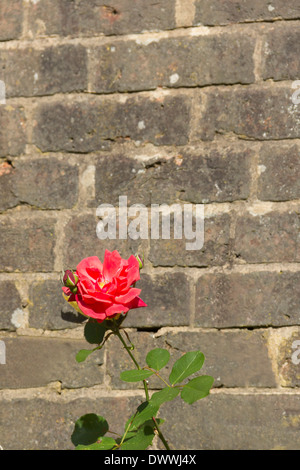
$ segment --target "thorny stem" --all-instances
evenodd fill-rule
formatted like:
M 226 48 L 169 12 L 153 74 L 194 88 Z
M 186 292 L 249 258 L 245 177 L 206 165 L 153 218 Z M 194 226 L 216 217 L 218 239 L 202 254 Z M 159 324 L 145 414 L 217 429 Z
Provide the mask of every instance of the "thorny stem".
M 129 431 L 130 427 L 132 423 L 132 420 L 128 425 L 122 438 L 120 444 L 116 447 L 121 447 L 121 446 L 125 439 L 127 434 Z
M 169 450 L 170 450 L 170 448 L 167 441 L 166 440 L 163 435 L 155 418 L 156 417 L 152 417 L 152 419 L 154 423 L 158 433 L 158 435 L 163 443 L 166 449 Z
M 138 370 L 142 370 L 132 353 L 130 349 L 127 345 L 121 334 L 117 325 L 115 325 L 116 327 L 114 330 L 114 332 L 118 337 L 134 363 Z M 159 437 L 167 450 L 170 450 L 170 448 L 160 429 L 155 417 L 152 417 L 152 419 L 156 428 Z M 144 379 L 143 381 L 146 398 L 147 401 L 149 402 L 150 399 L 149 394 L 147 383 Z

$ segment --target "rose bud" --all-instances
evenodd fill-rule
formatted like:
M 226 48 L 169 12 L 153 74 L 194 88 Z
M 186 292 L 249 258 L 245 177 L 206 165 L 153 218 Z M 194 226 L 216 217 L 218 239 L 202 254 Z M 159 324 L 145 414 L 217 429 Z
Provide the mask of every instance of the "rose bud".
M 71 291 L 71 292 L 75 294 L 77 292 L 77 288 L 76 286 L 78 282 L 79 279 L 77 275 L 75 274 L 70 270 L 66 270 L 64 274 L 63 279 L 64 286 L 69 288 Z
M 139 264 L 139 269 L 141 270 L 144 266 L 144 255 L 136 254 L 135 256 Z

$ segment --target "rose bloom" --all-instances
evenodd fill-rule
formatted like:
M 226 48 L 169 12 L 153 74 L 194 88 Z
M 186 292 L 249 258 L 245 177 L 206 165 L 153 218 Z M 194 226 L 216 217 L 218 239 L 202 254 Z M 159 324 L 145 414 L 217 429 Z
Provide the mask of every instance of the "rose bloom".
M 95 256 L 83 259 L 78 265 L 74 274 L 79 278 L 74 290 L 66 286 L 62 288 L 64 297 L 76 310 L 88 317 L 94 318 L 100 323 L 107 319 L 118 318 L 120 314 L 125 314 L 131 309 L 147 306 L 139 296 L 141 290 L 132 286 L 140 279 L 139 267 L 139 263 L 135 256 L 131 255 L 128 260 L 122 259 L 120 255 L 117 251 L 110 252 L 106 249 L 103 263 Z

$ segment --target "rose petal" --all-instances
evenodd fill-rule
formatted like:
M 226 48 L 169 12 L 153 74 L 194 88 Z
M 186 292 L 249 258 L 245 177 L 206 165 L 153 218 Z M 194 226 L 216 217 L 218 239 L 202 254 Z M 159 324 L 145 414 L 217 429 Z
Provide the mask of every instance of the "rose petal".
M 117 313 L 126 313 L 130 310 L 129 309 L 127 306 L 120 304 L 114 304 L 106 310 L 106 312 L 107 316 L 111 316 Z
M 147 305 L 140 297 L 136 297 L 135 299 L 128 304 L 129 309 L 133 309 L 143 307 L 147 307 Z
M 97 272 L 102 272 L 103 270 L 103 266 L 101 262 L 98 257 L 94 256 L 83 259 L 80 263 L 79 263 L 76 269 L 76 270 L 80 278 L 80 274 L 88 278 L 90 278 L 95 279 L 94 275 L 95 276 Z M 97 279 L 99 275 L 95 278 Z
M 115 300 L 119 303 L 126 304 L 131 301 L 140 294 L 141 290 L 142 289 L 132 288 L 128 290 L 128 292 L 123 295 L 117 296 L 116 295 Z
M 122 266 L 122 259 L 119 253 L 115 250 L 112 252 L 107 251 L 109 250 L 105 250 L 104 260 L 103 265 L 103 275 L 106 280 L 111 281 L 113 278 L 117 273 Z
M 96 303 L 100 302 L 101 303 L 111 304 L 113 302 L 114 298 L 114 297 L 108 295 L 101 292 L 96 292 L 89 294 L 85 294 L 81 296 L 82 300 L 87 303 L 89 304 Z
M 103 320 L 106 318 L 106 308 L 107 304 L 100 304 L 100 301 L 95 304 L 91 305 L 86 303 L 76 295 L 76 300 L 78 305 L 80 309 L 83 313 L 85 315 L 92 318 Z
M 90 292 L 95 292 L 97 289 L 97 283 L 95 280 L 91 280 L 85 277 L 80 277 L 80 282 L 77 284 L 78 290 L 82 295 L 87 294 Z
M 131 285 L 139 280 L 140 280 L 140 275 L 139 268 L 135 266 L 131 266 L 128 271 L 127 274 L 126 279 L 127 283 L 127 287 L 130 287 Z

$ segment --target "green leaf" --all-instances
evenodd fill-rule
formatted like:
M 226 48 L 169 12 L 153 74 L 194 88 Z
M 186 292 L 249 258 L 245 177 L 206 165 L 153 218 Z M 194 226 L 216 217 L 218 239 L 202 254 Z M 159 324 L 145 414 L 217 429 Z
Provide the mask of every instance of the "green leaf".
M 181 383 L 183 380 L 201 369 L 203 365 L 204 361 L 204 356 L 202 352 L 198 351 L 192 351 L 185 354 L 178 360 L 174 363 L 169 379 L 171 384 Z
M 155 404 L 150 402 L 144 402 L 137 408 L 137 412 L 126 422 L 125 429 L 125 433 L 127 429 L 131 431 L 135 430 L 148 420 L 156 416 L 157 413 L 160 406 Z
M 179 388 L 175 387 L 167 387 L 155 393 L 154 393 L 151 398 L 150 402 L 154 404 L 155 405 L 159 406 L 165 402 L 173 400 L 179 394 L 180 390 Z
M 89 319 L 89 321 L 85 324 L 84 331 L 85 340 L 91 344 L 100 344 L 103 340 L 106 330 L 106 322 L 99 323 L 95 320 L 93 319 Z
M 76 360 L 79 364 L 80 363 L 86 360 L 86 358 L 95 350 L 93 349 L 91 350 L 83 349 L 76 354 Z
M 143 402 L 138 408 L 138 412 L 134 419 L 133 424 L 136 427 L 138 427 L 146 421 L 151 418 L 156 416 L 157 412 L 158 412 L 159 406 L 149 402 Z
M 89 445 L 94 443 L 108 431 L 108 424 L 106 420 L 101 416 L 94 414 L 86 414 L 81 417 L 76 421 L 74 430 L 72 434 L 71 439 L 72 443 L 76 446 L 81 445 Z
M 170 354 L 168 350 L 160 348 L 157 348 L 152 350 L 147 354 L 146 361 L 147 365 L 151 368 L 157 371 L 158 371 L 164 367 L 165 367 L 167 363 L 168 363 L 170 358 Z
M 127 433 L 125 440 L 120 447 L 121 450 L 144 450 L 151 445 L 154 437 L 155 437 L 154 428 L 151 422 L 147 421 L 135 432 Z
M 183 386 L 181 393 L 181 398 L 187 403 L 191 404 L 200 399 L 206 397 L 209 393 L 214 381 L 213 377 L 206 375 L 198 377 L 191 380 Z
M 124 371 L 120 374 L 120 378 L 124 381 L 129 382 L 136 382 L 147 379 L 147 378 L 151 376 L 154 372 L 147 370 L 141 370 L 135 369 L 133 370 Z
M 100 438 L 97 442 L 89 445 L 80 445 L 76 446 L 75 450 L 109 450 L 113 449 L 114 446 L 116 446 L 116 442 L 113 438 L 104 436 Z

